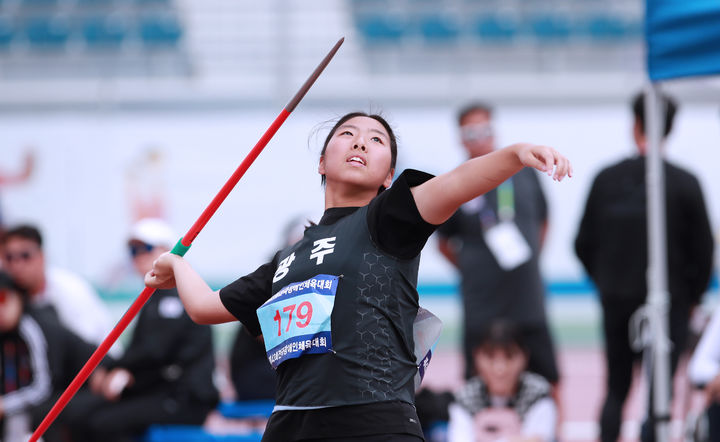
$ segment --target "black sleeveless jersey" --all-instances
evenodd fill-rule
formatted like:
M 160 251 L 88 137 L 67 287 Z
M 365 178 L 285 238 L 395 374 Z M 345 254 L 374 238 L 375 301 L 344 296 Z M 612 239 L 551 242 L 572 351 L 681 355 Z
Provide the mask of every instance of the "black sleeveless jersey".
M 299 358 L 289 359 L 278 367 L 278 404 L 298 406 L 335 406 L 391 400 L 401 400 L 412 404 L 414 396 L 413 380 L 416 370 L 413 337 L 413 324 L 418 308 L 418 296 L 416 290 L 419 257 L 407 260 L 400 260 L 387 255 L 373 244 L 369 233 L 366 206 L 330 225 L 319 225 L 308 228 L 302 240 L 279 254 L 278 258 L 280 263 L 294 256 L 286 272 L 282 267 L 276 272 L 273 293 L 280 291 L 287 283 L 303 281 L 319 274 L 340 276 L 331 318 L 332 352 L 316 355 L 304 355 Z
M 409 188 L 432 177 L 415 171 L 405 172 L 393 186 L 374 199 L 371 203 L 331 222 L 325 222 L 332 211 L 351 211 L 346 208 L 329 209 L 320 224 L 307 229 L 301 241 L 277 253 L 272 261 L 220 291 L 221 299 L 225 306 L 253 332 L 260 332 L 254 312 L 268 298 L 290 284 L 308 280 L 319 274 L 338 276 L 339 280 L 331 320 L 332 352 L 306 355 L 282 362 L 277 368 L 278 382 L 277 404 L 295 407 L 312 407 L 354 405 L 388 401 L 414 402 L 414 378 L 417 368 L 414 354 L 413 323 L 418 310 L 417 277 L 420 251 L 435 227 L 421 220 Z

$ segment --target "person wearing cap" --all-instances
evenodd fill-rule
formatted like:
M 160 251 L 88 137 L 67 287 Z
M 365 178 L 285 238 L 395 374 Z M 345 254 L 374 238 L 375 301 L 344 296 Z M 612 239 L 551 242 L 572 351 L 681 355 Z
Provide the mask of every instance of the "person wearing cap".
M 103 364 L 89 380 L 93 394 L 78 398 L 73 414 L 80 417 L 74 421 L 74 438 L 85 442 L 100 441 L 105 442 L 127 440 L 140 434 L 153 424 L 178 424 L 199 425 L 203 423 L 207 415 L 217 404 L 219 395 L 212 379 L 215 366 L 211 330 L 209 326 L 194 323 L 186 313 L 175 289 L 157 290 L 139 313 L 136 325 L 125 352 L 116 362 Z M 147 218 L 139 221 L 132 227 L 128 242 L 128 247 L 133 265 L 140 276 L 151 270 L 154 259 L 171 248 L 177 238 L 170 227 L 160 219 Z
M 6 273 L 0 270 L 0 360 L 2 364 L 0 372 L 0 440 L 10 442 L 24 440 L 41 421 L 43 417 L 93 352 L 93 347 L 78 337 L 62 325 L 48 306 L 34 306 L 28 302 L 28 294 Z M 45 442 L 55 442 L 61 440 L 61 428 L 65 423 L 62 415 L 59 420 L 44 433 Z
M 29 302 L 35 306 L 49 306 L 54 309 L 62 324 L 87 342 L 97 345 L 101 343 L 113 327 L 112 318 L 106 306 L 91 285 L 79 276 L 64 269 L 47 266 L 43 248 L 43 238 L 38 228 L 31 225 L 17 225 L 6 230 L 0 239 L 2 266 L 17 283 L 29 296 Z M 119 355 L 121 347 L 117 344 L 110 353 L 114 356 Z
M 463 350 L 466 380 L 476 375 L 473 354 L 483 329 L 496 319 L 512 320 L 519 328 L 529 351 L 528 370 L 544 377 L 552 384 L 558 384 L 559 376 L 553 342 L 549 329 L 545 305 L 545 291 L 540 271 L 539 259 L 548 224 L 548 212 L 546 200 L 536 173 L 531 168 L 525 168 L 492 190 L 462 205 L 448 221 L 438 228 L 438 246 L 440 251 L 459 271 L 461 278 L 461 292 L 463 303 Z M 483 157 L 495 151 L 495 140 L 492 125 L 492 108 L 482 103 L 472 103 L 461 109 L 458 115 L 458 123 L 462 144 L 469 158 Z

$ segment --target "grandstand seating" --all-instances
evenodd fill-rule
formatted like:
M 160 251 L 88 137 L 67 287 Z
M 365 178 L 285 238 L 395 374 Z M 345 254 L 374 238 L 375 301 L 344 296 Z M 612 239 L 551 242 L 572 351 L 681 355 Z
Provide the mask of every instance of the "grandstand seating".
M 422 35 L 427 42 L 432 44 L 443 43 L 451 43 L 456 41 L 461 32 L 460 23 L 451 15 L 430 15 L 420 19 L 419 28 Z
M 601 11 L 594 9 L 583 10 L 583 4 L 572 10 L 557 10 L 550 5 L 543 8 L 534 3 L 531 9 L 521 2 L 514 7 L 493 8 L 486 2 L 466 0 L 460 3 L 446 1 L 433 4 L 419 0 L 407 0 L 390 4 L 380 0 L 354 0 L 353 5 L 356 27 L 367 44 L 404 45 L 418 35 L 426 45 L 449 44 L 472 41 L 482 45 L 505 45 L 521 41 L 542 44 L 564 44 L 573 41 L 583 41 L 599 45 L 616 44 L 621 45 L 630 41 L 639 41 L 642 16 L 611 8 Z
M 519 29 L 517 21 L 510 17 L 505 17 L 497 15 L 480 16 L 476 21 L 473 30 L 483 43 L 510 43 L 518 35 Z
M 82 27 L 83 36 L 86 43 L 90 48 L 99 48 L 103 49 L 114 48 L 119 48 L 122 43 L 127 36 L 128 30 L 125 23 L 119 19 L 107 16 L 94 16 L 84 20 Z
M 12 25 L 8 20 L 0 19 L 0 50 L 8 47 L 8 46 L 14 37 L 14 31 Z
M 32 71 L 32 76 L 57 75 L 62 72 L 70 76 L 100 75 L 135 75 L 160 69 L 164 72 L 183 74 L 189 69 L 184 53 L 183 26 L 173 0 L 0 0 L 0 62 L 3 72 L 15 72 L 24 77 L 23 69 Z M 161 51 L 162 59 L 156 59 Z
M 533 35 L 539 43 L 555 43 L 564 42 L 568 40 L 571 34 L 572 30 L 571 24 L 568 18 L 560 15 L 546 15 L 536 17 L 530 20 L 529 27 Z
M 395 43 L 400 41 L 406 32 L 406 26 L 403 19 L 399 17 L 384 15 L 370 15 L 357 18 L 357 25 L 367 43 L 374 44 Z
M 63 18 L 43 16 L 44 17 L 34 17 L 26 21 L 24 28 L 24 32 L 28 42 L 34 47 L 42 49 L 57 49 L 63 47 L 70 36 L 71 30 L 69 21 Z
M 140 33 L 143 43 L 148 47 L 171 47 L 177 44 L 182 34 L 182 30 L 180 24 L 174 16 L 149 16 L 141 18 L 140 25 Z

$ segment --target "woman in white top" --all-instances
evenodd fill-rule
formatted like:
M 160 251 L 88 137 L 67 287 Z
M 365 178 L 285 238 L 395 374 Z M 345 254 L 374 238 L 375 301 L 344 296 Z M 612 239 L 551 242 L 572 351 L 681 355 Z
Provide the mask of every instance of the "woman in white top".
M 474 352 L 474 359 L 477 376 L 470 379 L 456 394 L 456 402 L 450 406 L 449 442 L 530 441 L 545 442 L 555 440 L 555 435 L 557 412 L 556 405 L 551 395 L 551 386 L 545 379 L 538 375 L 526 371 L 528 357 L 528 353 L 522 342 L 518 329 L 508 321 L 499 320 L 490 324 L 484 332 Z
M 715 311 L 711 320 L 704 332 L 700 341 L 691 359 L 688 369 L 688 374 L 692 383 L 699 386 L 704 386 L 706 397 L 709 437 L 710 442 L 720 441 L 720 306 Z

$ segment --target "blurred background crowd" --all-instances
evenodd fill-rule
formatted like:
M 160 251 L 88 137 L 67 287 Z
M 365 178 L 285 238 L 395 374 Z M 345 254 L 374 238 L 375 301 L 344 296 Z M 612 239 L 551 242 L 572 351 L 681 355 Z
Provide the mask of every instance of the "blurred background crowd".
M 648 397 L 636 347 L 631 348 L 632 314 L 641 306 L 645 290 L 644 170 L 642 160 L 647 145 L 641 91 L 646 83 L 643 0 L 347 0 L 242 2 L 223 0 L 0 0 L 0 307 L 2 440 L 13 441 L 33 426 L 143 288 L 141 274 L 187 230 L 316 64 L 340 36 L 346 40 L 334 60 L 195 242 L 186 258 L 216 289 L 253 270 L 322 216 L 322 187 L 316 172 L 320 147 L 332 119 L 352 110 L 379 112 L 389 120 L 400 138 L 397 174 L 408 167 L 441 174 L 466 159 L 521 140 L 553 146 L 573 161 L 574 177 L 560 184 L 525 171 L 491 194 L 467 204 L 431 238 L 422 255 L 419 278 L 420 304 L 440 316 L 445 326 L 416 403 L 428 440 L 492 440 L 517 434 L 532 440 L 653 440 L 644 423 Z M 156 294 L 47 437 L 48 441 L 128 440 L 155 424 L 202 424 L 208 432 L 255 434 L 263 422 L 235 423 L 217 411 L 217 404 L 272 399 L 275 383 L 262 346 L 237 325 L 193 326 L 173 290 Z M 714 246 L 720 230 L 720 107 L 720 81 L 706 78 L 666 83 L 664 156 L 667 160 L 669 249 L 673 359 L 676 368 L 672 436 L 715 434 L 720 393 L 720 313 L 710 320 L 717 303 Z M 495 227 L 515 225 L 521 237 L 497 250 L 492 245 Z

